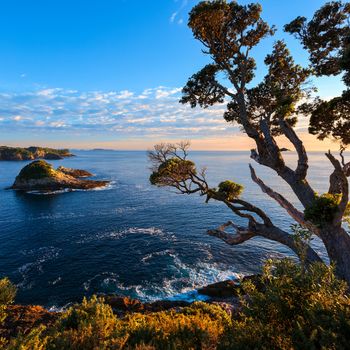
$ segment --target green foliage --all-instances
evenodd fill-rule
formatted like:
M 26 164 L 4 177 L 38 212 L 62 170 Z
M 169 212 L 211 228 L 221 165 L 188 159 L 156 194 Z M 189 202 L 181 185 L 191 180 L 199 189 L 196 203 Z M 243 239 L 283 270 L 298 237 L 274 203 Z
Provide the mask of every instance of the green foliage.
M 196 174 L 196 170 L 195 165 L 192 161 L 176 158 L 171 158 L 159 165 L 158 169 L 151 174 L 149 179 L 151 184 L 161 186 L 168 186 L 178 182 L 186 181 L 190 178 L 191 174 Z
M 305 272 L 301 266 L 288 259 L 280 261 L 270 261 L 265 266 L 262 281 L 265 287 L 263 291 L 259 291 L 250 283 L 243 284 L 243 288 L 250 296 L 249 300 L 243 300 L 243 308 L 239 316 L 233 320 L 233 326 L 222 342 L 221 349 L 228 349 L 347 349 L 350 341 L 350 301 L 346 293 L 348 285 L 336 279 L 333 266 L 329 267 L 323 264 L 318 263 L 311 266 Z
M 34 179 L 38 179 L 50 177 L 55 176 L 56 172 L 50 164 L 43 160 L 38 160 L 33 162 L 32 162 L 24 167 L 20 172 L 18 176 L 19 179 L 25 179 L 23 180 Z
M 338 194 L 334 194 L 326 193 L 319 196 L 317 196 L 311 205 L 305 209 L 304 213 L 305 219 L 310 221 L 316 225 L 321 227 L 332 222 L 334 218 L 334 216 L 338 210 L 338 206 L 342 197 Z M 345 219 L 350 213 L 350 205 L 348 205 L 345 213 L 344 214 Z
M 15 298 L 17 289 L 16 289 L 15 285 L 12 284 L 8 278 L 2 278 L 4 279 L 0 279 L 0 305 L 7 305 L 13 303 L 13 302 Z
M 13 303 L 15 298 L 17 289 L 16 289 L 15 285 L 12 284 L 8 278 L 2 278 L 4 279 L 0 279 L 0 327 L 5 320 L 7 316 L 7 307 L 8 305 Z M 5 343 L 5 340 L 0 337 L 0 346 Z
M 46 329 L 42 327 L 32 330 L 27 336 L 21 335 L 11 341 L 8 349 L 34 350 L 55 349 L 65 350 L 120 349 L 211 349 L 215 348 L 221 336 L 231 325 L 231 319 L 225 311 L 218 306 L 201 303 L 196 303 L 179 311 L 168 311 L 146 314 L 135 313 L 127 315 L 123 318 L 118 318 L 109 306 L 103 303 L 103 299 L 93 297 L 89 300 L 85 300 L 80 304 L 72 307 L 62 315 L 60 319 L 52 329 Z
M 292 225 L 291 228 L 293 232 L 293 236 L 295 244 L 297 248 L 302 268 L 305 269 L 306 267 L 307 251 L 309 246 L 312 239 L 312 232 L 311 232 L 307 229 L 299 225 Z
M 224 194 L 227 199 L 229 201 L 234 199 L 240 196 L 243 191 L 244 187 L 241 185 L 229 180 L 228 180 L 221 182 L 218 186 L 218 192 Z
M 34 146 L 26 148 L 14 147 L 0 146 L 0 159 L 5 160 L 32 160 L 38 158 L 42 158 L 48 155 L 53 155 L 59 158 L 67 156 L 71 156 L 71 155 L 68 149 L 57 149 L 38 147 Z

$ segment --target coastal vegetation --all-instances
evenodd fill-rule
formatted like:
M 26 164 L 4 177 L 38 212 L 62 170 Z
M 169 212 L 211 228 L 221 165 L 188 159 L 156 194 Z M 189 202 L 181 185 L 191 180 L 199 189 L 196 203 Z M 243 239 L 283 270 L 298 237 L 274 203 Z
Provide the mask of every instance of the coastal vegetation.
M 69 157 L 73 156 L 68 149 L 56 149 L 40 147 L 32 146 L 33 147 L 24 148 L 16 147 L 0 146 L 0 160 L 34 160 L 39 158 L 55 160 L 56 159 L 61 159 L 65 157 Z
M 259 83 L 255 78 L 256 63 L 254 55 L 256 47 L 265 39 L 275 35 L 276 29 L 261 18 L 262 8 L 260 4 L 241 5 L 235 1 L 201 1 L 190 13 L 188 24 L 194 36 L 202 45 L 211 62 L 191 77 L 183 88 L 181 103 L 196 107 L 206 108 L 216 105 L 227 105 L 223 117 L 229 124 L 236 123 L 255 144 L 256 148 L 252 149 L 250 158 L 258 164 L 269 168 L 286 183 L 299 202 L 297 207 L 287 199 L 285 195 L 268 186 L 257 174 L 253 166 L 249 166 L 251 179 L 264 192 L 284 208 L 293 221 L 312 236 L 316 236 L 323 242 L 330 261 L 334 265 L 337 277 L 350 283 L 350 237 L 345 225 L 349 220 L 349 190 L 350 162 L 346 161 L 344 152 L 350 143 L 350 26 L 350 4 L 340 1 L 332 1 L 321 7 L 310 20 L 304 17 L 298 17 L 284 27 L 285 32 L 290 33 L 299 40 L 309 57 L 309 66 L 303 67 L 295 62 L 285 42 L 281 40 L 276 41 L 271 52 L 267 54 L 264 61 L 267 73 Z M 216 187 L 210 186 L 205 169 L 199 170 L 188 157 L 189 143 L 183 142 L 178 144 L 158 144 L 148 155 L 153 168 L 150 180 L 153 185 L 175 188 L 180 194 L 199 194 L 205 197 L 207 202 L 214 200 L 221 202 L 234 214 L 231 220 L 216 229 L 207 230 L 210 235 L 217 237 L 230 245 L 237 245 L 255 237 L 262 237 L 285 245 L 301 258 L 301 251 L 305 256 L 305 261 L 309 264 L 323 261 L 307 240 L 298 242 L 294 234 L 275 225 L 272 217 L 262 209 L 243 199 L 243 187 L 231 180 L 225 180 Z M 308 155 L 301 139 L 295 130 L 298 120 L 309 116 L 309 132 L 321 140 L 328 137 L 339 143 L 339 157 L 334 156 L 330 151 L 325 154 L 333 169 L 329 177 L 329 188 L 327 193 L 318 195 L 307 179 L 309 164 Z M 327 101 L 315 96 L 318 87 L 311 84 L 312 77 L 341 76 L 345 87 L 342 94 Z M 284 148 L 279 146 L 282 137 L 292 145 L 297 155 L 297 164 L 293 167 L 286 163 L 283 154 Z M 236 217 L 241 218 L 240 225 L 233 222 Z M 235 234 L 228 232 L 227 228 L 234 228 Z
M 0 294 L 2 305 L 1 343 L 4 349 L 38 350 L 51 349 L 91 350 L 98 349 L 261 349 L 347 349 L 350 339 L 350 301 L 346 293 L 347 285 L 335 277 L 334 267 L 316 263 L 305 270 L 301 265 L 287 259 L 280 261 L 267 261 L 258 284 L 248 280 L 242 283 L 240 301 L 239 305 L 229 311 L 224 303 L 210 303 L 196 302 L 186 307 L 173 307 L 165 311 L 145 311 L 120 313 L 108 303 L 108 298 L 94 296 L 70 307 L 62 312 L 51 313 L 51 318 L 43 314 L 41 308 L 30 307 L 26 325 L 13 315 L 17 309 L 11 306 L 14 287 L 7 280 L 0 282 Z

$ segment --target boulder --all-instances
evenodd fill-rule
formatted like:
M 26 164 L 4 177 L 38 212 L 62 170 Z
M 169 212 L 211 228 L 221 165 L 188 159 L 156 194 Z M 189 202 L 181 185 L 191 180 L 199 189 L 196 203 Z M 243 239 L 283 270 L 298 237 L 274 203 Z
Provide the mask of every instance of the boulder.
M 202 288 L 198 289 L 198 293 L 214 298 L 226 298 L 235 297 L 239 296 L 240 288 L 240 287 L 239 283 L 232 280 L 224 280 L 226 281 L 222 281 L 215 283 L 211 284 Z
M 57 171 L 60 171 L 65 174 L 68 175 L 72 176 L 76 178 L 86 177 L 90 177 L 94 175 L 85 170 L 79 169 L 68 168 L 61 166 L 60 165 L 57 169 Z

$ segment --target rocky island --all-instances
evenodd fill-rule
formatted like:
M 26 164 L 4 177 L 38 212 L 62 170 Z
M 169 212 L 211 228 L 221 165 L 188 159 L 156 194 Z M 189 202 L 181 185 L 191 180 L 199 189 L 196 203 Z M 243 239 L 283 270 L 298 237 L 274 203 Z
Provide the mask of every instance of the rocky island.
M 110 181 L 82 180 L 81 177 L 85 177 L 92 176 L 92 174 L 84 170 L 67 168 L 61 166 L 56 169 L 53 168 L 52 165 L 43 160 L 36 160 L 25 166 L 20 172 L 11 188 L 12 189 L 27 191 L 53 191 L 69 189 L 71 190 L 76 189 L 91 189 L 106 186 Z
M 4 146 L 0 146 L 0 160 L 9 161 L 18 161 L 27 160 L 44 159 L 51 160 L 62 159 L 66 157 L 70 157 L 73 156 L 68 149 L 58 149 L 46 148 L 34 146 L 26 148 Z

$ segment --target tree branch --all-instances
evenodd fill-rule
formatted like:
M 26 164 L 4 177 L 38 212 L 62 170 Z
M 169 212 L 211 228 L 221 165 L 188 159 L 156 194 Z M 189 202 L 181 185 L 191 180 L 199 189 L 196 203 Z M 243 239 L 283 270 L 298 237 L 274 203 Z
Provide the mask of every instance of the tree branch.
M 336 194 L 341 194 L 341 199 L 338 208 L 338 212 L 335 216 L 333 223 L 336 225 L 341 225 L 343 216 L 348 204 L 349 200 L 349 185 L 346 174 L 340 162 L 332 155 L 330 151 L 325 154 L 330 161 L 335 169 L 330 178 L 330 184 L 329 193 Z M 334 192 L 337 190 L 339 192 Z
M 298 164 L 295 173 L 299 180 L 302 180 L 306 178 L 308 167 L 308 157 L 305 149 L 303 143 L 288 122 L 284 120 L 280 120 L 280 126 L 284 134 L 293 145 L 298 155 Z
M 320 230 L 314 225 L 310 222 L 304 219 L 304 214 L 297 209 L 284 197 L 280 194 L 276 192 L 269 187 L 259 178 L 258 178 L 254 169 L 250 164 L 249 166 L 252 180 L 260 187 L 263 192 L 267 194 L 277 202 L 280 206 L 284 208 L 293 219 L 302 226 L 307 228 L 314 233 L 318 235 Z

